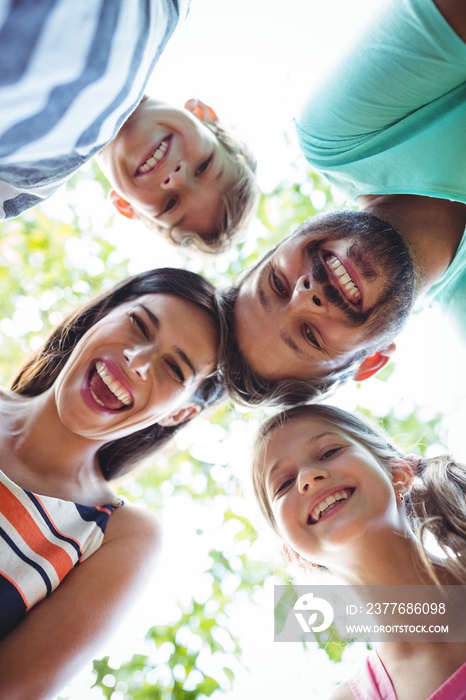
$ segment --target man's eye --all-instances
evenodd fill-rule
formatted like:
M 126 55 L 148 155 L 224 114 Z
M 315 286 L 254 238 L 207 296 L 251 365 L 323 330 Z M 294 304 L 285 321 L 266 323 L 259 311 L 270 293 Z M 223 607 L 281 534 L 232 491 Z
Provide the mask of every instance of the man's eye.
M 205 172 L 207 171 L 211 164 L 213 159 L 213 155 L 211 155 L 211 156 L 200 164 L 196 171 L 196 175 L 201 175 Z
M 149 339 L 149 333 L 148 329 L 146 325 L 139 315 L 133 312 L 130 312 L 129 315 L 132 324 L 136 326 L 146 339 Z
M 161 213 L 163 214 L 168 212 L 174 208 L 176 206 L 178 199 L 175 195 L 168 200 L 168 201 L 165 206 L 165 207 Z
M 272 279 L 273 285 L 276 291 L 282 296 L 288 295 L 287 294 L 287 290 L 278 277 L 273 271 L 272 273 Z
M 312 331 L 308 326 L 304 326 L 304 334 L 306 338 L 314 347 L 319 348 L 320 348 L 320 346 L 317 340 L 315 335 Z

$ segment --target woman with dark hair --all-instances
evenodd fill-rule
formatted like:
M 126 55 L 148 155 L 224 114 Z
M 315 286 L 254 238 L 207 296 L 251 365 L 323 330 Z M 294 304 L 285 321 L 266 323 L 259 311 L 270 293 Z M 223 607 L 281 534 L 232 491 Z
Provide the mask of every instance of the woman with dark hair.
M 108 482 L 167 441 L 185 423 L 224 394 L 216 368 L 219 326 L 214 287 L 200 276 L 187 271 L 165 268 L 142 273 L 125 281 L 79 309 L 54 330 L 41 348 L 28 359 L 12 382 L 12 390 L 0 392 L 0 581 L 2 605 L 0 615 L 0 696 L 10 698 L 53 697 L 107 635 L 148 574 L 160 542 L 160 526 L 150 513 L 117 499 Z
M 337 581 L 366 591 L 383 586 L 432 586 L 436 591 L 466 584 L 466 467 L 447 456 L 425 459 L 400 452 L 383 433 L 356 416 L 328 405 L 308 405 L 293 408 L 273 416 L 262 425 L 255 443 L 252 475 L 255 496 L 263 516 L 282 541 L 287 558 L 308 571 L 325 568 L 336 577 Z M 440 634 L 432 641 L 412 641 L 401 636 L 394 641 L 378 644 L 356 676 L 339 686 L 330 697 L 334 700 L 459 700 L 466 697 L 466 644 L 450 639 L 443 643 Z M 457 609 L 452 614 L 457 617 L 464 611 Z M 407 616 L 401 615 L 401 621 L 407 624 Z M 432 547 L 432 540 L 437 544 L 437 553 Z M 393 615 L 389 624 L 398 621 Z

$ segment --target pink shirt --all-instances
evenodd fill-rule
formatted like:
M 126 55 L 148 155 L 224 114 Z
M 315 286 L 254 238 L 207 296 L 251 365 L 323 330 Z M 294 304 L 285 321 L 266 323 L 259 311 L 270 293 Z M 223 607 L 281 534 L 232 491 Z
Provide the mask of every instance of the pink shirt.
M 389 676 L 375 649 L 366 659 L 364 664 L 356 675 L 349 680 L 349 685 L 356 700 L 398 700 Z M 431 695 L 427 700 L 466 700 L 466 662 Z

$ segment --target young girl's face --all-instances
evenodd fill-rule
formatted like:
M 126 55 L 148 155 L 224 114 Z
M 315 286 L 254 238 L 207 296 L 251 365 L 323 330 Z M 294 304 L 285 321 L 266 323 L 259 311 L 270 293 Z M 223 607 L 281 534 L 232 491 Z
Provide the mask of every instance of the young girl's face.
M 363 535 L 371 535 L 387 527 L 393 530 L 398 524 L 396 497 L 389 473 L 368 450 L 337 427 L 324 420 L 302 416 L 293 419 L 270 433 L 263 451 L 262 476 L 266 496 L 281 536 L 302 558 L 331 568 L 344 553 L 349 553 L 351 546 L 362 542 Z

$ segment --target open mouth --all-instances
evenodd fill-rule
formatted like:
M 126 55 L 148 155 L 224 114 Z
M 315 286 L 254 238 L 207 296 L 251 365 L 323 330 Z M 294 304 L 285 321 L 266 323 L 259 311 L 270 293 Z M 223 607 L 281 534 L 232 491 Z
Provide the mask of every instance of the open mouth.
M 165 158 L 170 146 L 171 136 L 168 136 L 159 143 L 153 152 L 151 152 L 145 160 L 140 165 L 136 171 L 136 175 L 144 175 L 154 170 Z
M 88 379 L 89 390 L 92 397 L 96 404 L 108 410 L 114 411 L 123 410 L 129 408 L 133 405 L 133 399 L 130 393 L 112 373 L 107 364 L 101 360 L 97 360 L 91 368 Z
M 316 523 L 326 514 L 333 510 L 342 503 L 346 502 L 353 494 L 355 490 L 354 488 L 343 488 L 327 496 L 315 506 L 314 506 L 307 519 L 307 524 L 312 525 Z
M 348 271 L 342 262 L 333 254 L 325 256 L 325 262 L 337 284 L 339 289 L 347 301 L 353 305 L 360 307 L 362 306 L 362 298 L 360 290 L 356 285 Z

